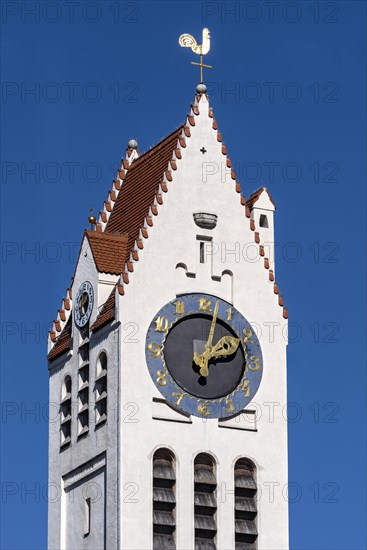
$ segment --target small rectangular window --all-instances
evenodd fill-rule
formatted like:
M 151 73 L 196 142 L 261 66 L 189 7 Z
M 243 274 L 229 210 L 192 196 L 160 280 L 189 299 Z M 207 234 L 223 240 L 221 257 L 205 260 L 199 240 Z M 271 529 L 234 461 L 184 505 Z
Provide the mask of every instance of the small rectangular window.
M 213 253 L 212 252 L 211 244 L 208 244 L 212 242 L 212 237 L 209 237 L 201 235 L 197 235 L 196 238 L 199 242 L 199 261 L 201 264 L 206 263 L 208 256 Z
M 268 223 L 268 219 L 266 215 L 262 214 L 260 216 L 260 222 L 259 220 L 260 227 L 264 228 L 268 228 L 269 227 Z
M 84 507 L 84 537 L 86 537 L 90 534 L 91 520 L 91 500 L 92 499 L 88 498 L 85 500 Z

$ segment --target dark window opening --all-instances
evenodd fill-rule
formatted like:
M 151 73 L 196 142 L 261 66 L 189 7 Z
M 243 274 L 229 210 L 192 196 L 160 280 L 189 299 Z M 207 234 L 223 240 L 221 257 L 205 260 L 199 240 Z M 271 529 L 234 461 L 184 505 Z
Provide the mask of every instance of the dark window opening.
M 205 254 L 204 242 L 200 242 L 200 263 L 205 263 Z
M 62 389 L 62 398 L 60 406 L 61 422 L 60 428 L 61 432 L 61 447 L 63 448 L 67 446 L 71 443 L 71 432 L 72 410 L 71 388 L 72 389 L 71 377 L 69 375 L 64 378 Z
M 264 228 L 268 228 L 269 227 L 268 223 L 268 219 L 266 215 L 262 214 L 260 216 L 260 227 Z
M 101 352 L 98 358 L 97 365 L 95 385 L 95 399 L 96 421 L 96 427 L 99 426 L 107 420 L 107 356 L 105 352 Z

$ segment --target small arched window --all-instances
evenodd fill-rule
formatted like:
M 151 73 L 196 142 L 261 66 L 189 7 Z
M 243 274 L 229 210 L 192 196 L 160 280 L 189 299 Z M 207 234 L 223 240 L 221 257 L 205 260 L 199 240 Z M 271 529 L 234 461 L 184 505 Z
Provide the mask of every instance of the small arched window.
M 210 549 L 215 550 L 216 546 L 217 523 L 216 522 L 217 500 L 217 486 L 215 461 L 211 455 L 205 453 L 201 453 L 195 457 L 194 466 L 194 512 L 195 516 L 194 520 L 195 530 L 195 549 L 202 550 Z
M 248 458 L 241 458 L 236 462 L 234 472 L 235 498 L 235 541 L 237 550 L 246 550 L 250 548 L 255 549 L 258 535 L 257 530 L 257 505 L 256 494 L 257 490 L 256 479 L 256 470 L 254 465 Z
M 160 448 L 154 453 L 153 460 L 153 550 L 175 550 L 176 546 L 175 538 L 176 526 L 176 516 L 175 512 L 176 504 L 175 488 L 176 482 L 176 463 L 175 458 L 172 452 L 165 448 Z
M 96 371 L 95 388 L 95 398 L 96 420 L 96 426 L 97 426 L 103 423 L 107 420 L 107 356 L 105 352 L 101 352 L 98 358 L 97 363 Z
M 72 387 L 72 383 L 70 375 L 67 375 L 63 381 L 61 393 L 60 413 L 61 417 L 61 423 L 60 427 L 61 435 L 61 439 L 60 446 L 64 447 L 68 446 L 71 442 L 71 425 L 72 415 L 71 417 L 72 409 L 71 393 Z

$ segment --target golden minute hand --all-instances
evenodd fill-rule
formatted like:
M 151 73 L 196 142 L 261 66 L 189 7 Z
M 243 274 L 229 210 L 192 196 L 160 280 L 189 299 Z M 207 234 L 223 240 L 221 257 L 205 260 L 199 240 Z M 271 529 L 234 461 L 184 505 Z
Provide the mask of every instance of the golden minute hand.
M 208 339 L 206 346 L 206 350 L 207 349 L 211 348 L 214 335 L 215 327 L 218 313 L 219 305 L 219 300 L 217 300 L 216 303 L 213 316 Z
M 208 340 L 205 346 L 205 351 L 199 356 L 194 356 L 194 360 L 200 367 L 200 375 L 206 377 L 208 376 L 209 372 L 208 366 L 208 362 L 211 357 L 212 342 L 213 340 L 215 329 L 218 312 L 219 306 L 219 300 L 217 300 L 215 306 L 211 325 Z

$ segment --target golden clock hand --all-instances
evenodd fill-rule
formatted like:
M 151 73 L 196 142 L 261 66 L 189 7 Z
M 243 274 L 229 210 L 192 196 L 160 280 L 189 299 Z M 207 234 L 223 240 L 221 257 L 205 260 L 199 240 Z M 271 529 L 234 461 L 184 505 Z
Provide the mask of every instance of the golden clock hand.
M 223 337 L 209 350 L 207 350 L 201 355 L 196 352 L 194 354 L 194 361 L 200 368 L 200 374 L 203 376 L 208 376 L 208 362 L 211 358 L 216 357 L 226 356 L 234 354 L 238 348 L 240 341 L 240 339 L 228 335 Z
M 83 293 L 81 297 L 80 306 L 80 310 L 82 315 L 84 315 L 86 311 L 86 306 L 88 303 L 88 295 L 85 293 Z
M 209 337 L 206 345 L 206 349 L 207 349 L 211 348 L 212 342 L 214 335 L 215 327 L 218 313 L 219 305 L 219 300 L 217 300 L 216 303 L 213 316 L 211 325 L 210 330 Z
M 223 337 L 212 347 L 211 352 L 211 357 L 227 356 L 235 353 L 238 348 L 240 341 L 240 339 L 228 335 Z
M 211 324 L 208 340 L 205 346 L 205 351 L 201 354 L 200 367 L 200 375 L 206 377 L 208 376 L 209 372 L 208 366 L 208 362 L 211 356 L 210 353 L 211 353 L 212 343 L 214 335 L 216 323 L 219 307 L 219 300 L 217 300 L 216 303 Z M 195 355 L 193 360 L 195 361 Z

